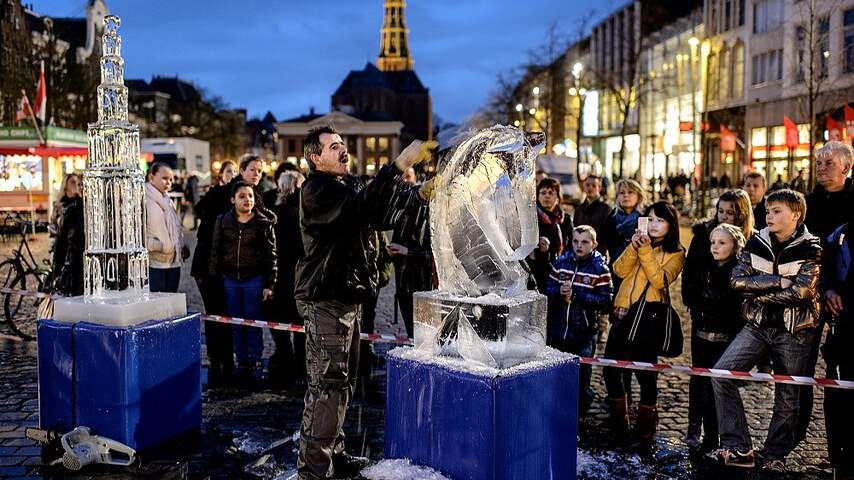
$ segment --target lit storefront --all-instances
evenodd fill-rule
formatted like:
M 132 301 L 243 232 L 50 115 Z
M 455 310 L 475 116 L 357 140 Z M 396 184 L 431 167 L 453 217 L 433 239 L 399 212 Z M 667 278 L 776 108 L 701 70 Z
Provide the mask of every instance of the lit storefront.
M 789 182 L 801 168 L 809 171 L 810 164 L 809 159 L 809 128 L 807 124 L 798 124 L 799 144 L 791 150 L 786 146 L 786 133 L 784 125 L 751 129 L 751 135 L 750 156 L 752 169 L 764 175 L 769 184 L 774 182 L 779 178 L 785 182 Z
M 37 132 L 32 128 L 0 127 L 0 203 L 7 209 L 35 210 L 41 217 L 48 213 L 52 202 L 60 188 L 64 174 L 71 172 L 81 172 L 85 169 L 87 154 L 87 138 L 85 132 L 54 127 L 43 128 L 44 143 L 40 144 Z

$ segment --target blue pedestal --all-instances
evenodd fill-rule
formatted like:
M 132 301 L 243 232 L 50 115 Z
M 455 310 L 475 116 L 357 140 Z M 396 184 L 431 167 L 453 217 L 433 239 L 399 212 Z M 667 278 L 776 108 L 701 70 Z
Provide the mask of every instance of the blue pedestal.
M 551 351 L 552 360 L 502 371 L 488 370 L 467 372 L 463 366 L 443 358 L 434 362 L 397 349 L 388 356 L 388 386 L 385 441 L 385 458 L 409 458 L 415 463 L 433 468 L 457 480 L 518 479 L 558 480 L 574 479 L 576 473 L 578 374 L 578 359 Z
M 118 441 L 138 450 L 146 449 L 172 437 L 201 426 L 201 397 L 200 314 L 190 314 L 183 317 L 147 322 L 132 327 L 113 327 L 83 322 L 74 324 L 46 320 L 38 322 L 39 414 L 41 427 L 53 429 L 64 433 L 77 426 L 88 426 L 95 433 Z

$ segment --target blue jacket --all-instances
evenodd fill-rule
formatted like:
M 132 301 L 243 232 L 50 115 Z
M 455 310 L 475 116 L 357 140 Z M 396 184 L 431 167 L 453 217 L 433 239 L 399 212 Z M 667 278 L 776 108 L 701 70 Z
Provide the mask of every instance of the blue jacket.
M 851 244 L 848 235 L 852 230 L 847 223 L 840 226 L 826 238 L 826 248 L 820 283 L 822 292 L 833 290 L 842 297 L 845 309 L 842 313 L 843 317 L 850 318 L 852 313 L 850 306 L 854 298 L 854 286 L 852 280 L 852 257 Z
M 608 307 L 612 299 L 612 287 L 611 276 L 605 257 L 595 249 L 589 257 L 579 260 L 571 250 L 555 259 L 552 265 L 551 272 L 547 281 L 545 292 L 549 299 L 549 309 L 548 330 L 549 338 L 572 342 L 589 340 L 598 330 L 598 314 Z M 572 295 L 569 304 L 560 293 L 561 284 L 566 281 L 572 281 Z

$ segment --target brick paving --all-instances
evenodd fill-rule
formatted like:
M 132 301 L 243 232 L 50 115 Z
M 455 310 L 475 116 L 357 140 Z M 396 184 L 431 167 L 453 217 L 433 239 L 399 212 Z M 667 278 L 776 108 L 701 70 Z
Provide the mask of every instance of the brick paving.
M 37 425 L 37 380 L 35 343 L 15 341 L 0 324 L 0 478 L 235 478 L 273 478 L 263 475 L 265 465 L 255 468 L 261 476 L 252 476 L 241 472 L 259 455 L 246 455 L 229 448 L 233 439 L 248 431 L 280 437 L 292 435 L 298 428 L 302 405 L 302 391 L 250 391 L 235 389 L 206 389 L 203 397 L 204 423 L 201 431 L 144 454 L 142 464 L 126 470 L 104 467 L 89 468 L 82 476 L 67 476 L 55 467 L 44 467 L 39 446 L 24 437 L 24 428 Z M 738 474 L 745 478 L 773 478 L 757 472 L 733 472 L 690 457 L 681 439 L 687 424 L 687 376 L 661 375 L 659 401 L 661 414 L 657 449 L 653 456 L 641 459 L 648 468 L 641 478 L 721 478 Z M 376 370 L 372 385 L 364 397 L 355 401 L 346 425 L 348 450 L 381 459 L 383 442 L 384 376 L 381 368 Z M 788 478 L 830 478 L 820 468 L 827 464 L 822 403 L 823 389 L 816 389 L 816 406 L 807 439 L 790 457 Z M 770 418 L 773 389 L 771 384 L 747 383 L 742 392 L 755 443 L 761 446 Z M 604 387 L 601 380 L 601 369 L 594 367 L 594 384 L 597 395 L 581 443 L 583 448 L 595 452 L 610 448 L 600 424 L 606 420 Z M 401 334 L 404 330 L 403 323 L 393 324 L 393 283 L 381 292 L 377 315 L 377 329 L 383 333 Z M 678 282 L 673 290 L 675 306 L 682 316 L 686 333 L 686 352 L 673 363 L 688 364 L 690 343 L 687 339 L 688 317 L 679 299 L 680 286 Z M 194 310 L 202 308 L 198 292 L 185 270 L 180 289 L 187 293 L 189 307 Z M 289 443 L 273 451 L 273 458 L 285 469 L 292 466 L 295 458 L 294 445 Z M 48 240 L 41 234 L 33 246 L 38 255 L 44 255 L 48 247 Z M 272 352 L 272 340 L 265 331 L 265 356 Z M 13 247 L 8 243 L 0 243 L 0 255 Z M 617 451 L 617 458 L 629 458 L 632 453 Z M 819 367 L 819 377 L 824 373 L 822 363 Z M 380 346 L 380 354 L 388 347 Z M 588 476 L 582 478 L 608 478 Z

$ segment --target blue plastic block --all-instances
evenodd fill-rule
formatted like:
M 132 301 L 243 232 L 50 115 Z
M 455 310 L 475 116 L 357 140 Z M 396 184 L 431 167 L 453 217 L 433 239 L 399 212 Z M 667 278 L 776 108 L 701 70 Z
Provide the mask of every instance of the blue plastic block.
M 418 464 L 431 467 L 456 480 L 555 479 L 574 479 L 576 473 L 578 374 L 579 366 L 577 356 L 531 369 L 520 369 L 509 374 L 474 374 L 442 364 L 405 358 L 392 354 L 387 357 L 388 385 L 385 441 L 385 458 L 407 458 Z
M 112 327 L 83 322 L 74 324 L 45 320 L 38 323 L 39 389 L 39 415 L 41 427 L 66 432 L 77 426 L 88 426 L 95 433 L 118 441 L 138 450 L 144 450 L 177 435 L 201 427 L 201 395 L 200 314 L 191 314 L 183 317 L 147 322 L 131 327 Z

